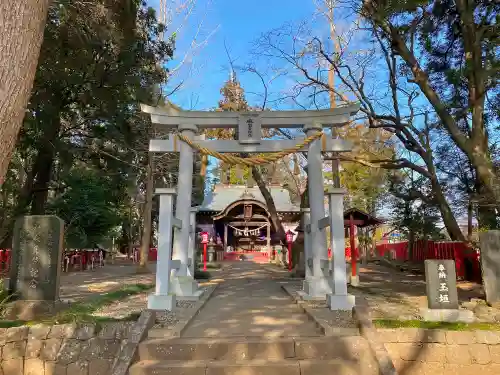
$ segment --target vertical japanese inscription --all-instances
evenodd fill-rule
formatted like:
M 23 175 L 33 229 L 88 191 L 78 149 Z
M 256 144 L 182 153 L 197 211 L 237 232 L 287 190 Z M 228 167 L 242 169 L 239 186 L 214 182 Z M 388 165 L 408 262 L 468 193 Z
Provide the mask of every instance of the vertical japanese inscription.
M 246 121 L 247 125 L 248 137 L 249 139 L 253 139 L 253 121 L 251 118 Z
M 261 135 L 261 120 L 258 114 L 250 114 L 239 114 L 238 135 L 238 139 L 241 144 L 256 144 L 260 143 Z
M 35 216 L 22 217 L 17 221 L 14 233 L 10 289 L 19 299 L 28 300 L 38 300 L 53 301 L 58 299 L 59 291 L 59 283 L 63 241 L 63 221 L 55 216 Z
M 439 284 L 438 291 L 439 295 L 438 299 L 440 303 L 449 303 L 449 301 L 450 303 L 448 291 L 449 293 L 449 288 L 447 282 L 447 276 L 446 269 L 444 265 L 445 264 L 440 263 L 439 265 L 438 263 L 438 276 Z

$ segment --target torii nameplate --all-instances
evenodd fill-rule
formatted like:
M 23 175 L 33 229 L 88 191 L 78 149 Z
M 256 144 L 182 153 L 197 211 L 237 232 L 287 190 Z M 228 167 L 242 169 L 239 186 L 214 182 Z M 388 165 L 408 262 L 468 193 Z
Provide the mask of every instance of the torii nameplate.
M 258 113 L 245 113 L 239 115 L 238 122 L 238 140 L 242 145 L 249 144 L 260 144 L 262 135 L 261 131 L 262 127 L 262 122 L 261 118 Z

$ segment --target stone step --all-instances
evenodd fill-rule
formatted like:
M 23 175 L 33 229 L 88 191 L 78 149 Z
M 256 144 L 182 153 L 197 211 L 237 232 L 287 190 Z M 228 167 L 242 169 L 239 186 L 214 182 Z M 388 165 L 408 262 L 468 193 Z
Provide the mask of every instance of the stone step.
M 360 336 L 345 336 L 341 337 L 279 338 L 275 339 L 255 338 L 182 338 L 149 339 L 139 344 L 139 359 L 144 360 L 186 361 L 199 360 L 226 360 L 230 361 L 249 360 L 273 360 L 296 359 L 342 359 L 351 361 L 361 358 L 369 349 L 366 340 Z
M 158 361 L 148 360 L 150 361 L 141 361 L 133 365 L 129 371 L 129 375 L 379 375 L 378 367 L 373 363 L 368 363 L 355 361 L 333 360 L 296 360 L 264 361 L 258 360 L 246 361 Z

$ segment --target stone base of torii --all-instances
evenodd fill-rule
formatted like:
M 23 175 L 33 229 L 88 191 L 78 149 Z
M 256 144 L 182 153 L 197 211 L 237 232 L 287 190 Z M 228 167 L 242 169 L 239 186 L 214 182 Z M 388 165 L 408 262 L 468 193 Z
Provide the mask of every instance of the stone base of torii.
M 334 189 L 327 192 L 329 199 L 329 215 L 325 217 L 322 152 L 343 152 L 352 150 L 351 142 L 323 137 L 314 140 L 298 152 L 307 152 L 310 208 L 303 211 L 306 223 L 305 241 L 306 275 L 301 295 L 306 299 L 326 299 L 331 310 L 351 310 L 355 302 L 353 296 L 347 294 L 347 280 L 344 244 L 343 189 Z M 358 110 L 359 106 L 339 107 L 334 110 L 302 111 L 269 111 L 254 113 L 181 111 L 171 108 L 159 109 L 142 105 L 143 112 L 150 113 L 152 123 L 179 129 L 181 135 L 197 143 L 202 147 L 220 152 L 268 153 L 290 148 L 290 140 L 261 140 L 261 128 L 303 127 L 308 138 L 328 127 L 346 124 Z M 158 254 L 155 292 L 148 299 L 148 308 L 155 310 L 171 310 L 175 307 L 176 299 L 193 300 L 200 298 L 202 292 L 194 278 L 195 234 L 195 220 L 196 208 L 191 207 L 194 149 L 175 135 L 166 140 L 151 140 L 150 147 L 151 152 L 179 152 L 179 173 L 177 189 L 156 189 L 160 199 L 160 208 L 158 238 Z M 232 128 L 238 127 L 240 139 L 223 141 L 219 140 L 207 141 L 194 135 L 201 128 Z M 331 232 L 332 268 L 329 263 L 326 236 L 327 226 Z M 173 200 L 175 196 L 176 202 L 175 216 L 173 212 Z

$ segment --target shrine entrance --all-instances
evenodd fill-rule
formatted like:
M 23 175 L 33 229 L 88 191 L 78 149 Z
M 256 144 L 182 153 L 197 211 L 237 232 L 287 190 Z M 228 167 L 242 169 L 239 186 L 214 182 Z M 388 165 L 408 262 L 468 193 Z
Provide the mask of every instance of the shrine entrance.
M 157 189 L 156 194 L 160 197 L 158 241 L 158 255 L 155 292 L 148 297 L 148 308 L 154 310 L 173 310 L 176 299 L 198 299 L 203 292 L 194 278 L 196 231 L 196 207 L 191 207 L 194 157 L 195 152 L 214 157 L 228 164 L 255 167 L 275 162 L 290 154 L 306 151 L 309 197 L 310 207 L 301 211 L 305 231 L 304 248 L 306 275 L 301 293 L 304 299 L 327 299 L 328 306 L 333 310 L 352 310 L 355 298 L 347 293 L 347 281 L 343 231 L 343 189 L 333 189 L 328 192 L 328 217 L 326 215 L 322 152 L 350 152 L 353 146 L 351 142 L 328 136 L 323 129 L 347 124 L 359 109 L 359 105 L 351 105 L 330 110 L 296 111 L 228 112 L 183 111 L 171 107 L 157 108 L 141 105 L 142 111 L 150 114 L 152 124 L 176 131 L 166 139 L 151 140 L 149 151 L 154 152 L 179 152 L 179 172 L 177 189 L 169 188 Z M 226 232 L 231 225 L 237 233 L 251 233 L 260 234 L 261 228 L 249 229 L 254 214 L 253 208 L 262 206 L 248 198 L 229 208 L 219 219 L 226 218 Z M 268 128 L 301 128 L 307 136 L 290 140 L 262 139 L 262 130 Z M 201 131 L 212 128 L 238 128 L 238 140 L 206 140 Z M 261 210 L 262 220 L 254 221 L 266 226 L 268 233 L 266 240 L 271 237 L 269 219 Z M 326 228 L 330 229 L 330 244 L 333 254 L 332 265 L 328 259 Z M 246 157 L 231 156 L 235 153 L 251 155 Z M 173 215 L 173 199 L 177 200 Z M 264 156 L 255 156 L 255 154 L 269 154 Z
M 250 193 L 246 192 L 244 199 L 237 201 L 230 205 L 221 213 L 213 217 L 215 227 L 217 232 L 220 232 L 221 226 L 223 231 L 223 248 L 224 252 L 237 252 L 270 251 L 271 245 L 271 236 L 272 226 L 269 218 L 269 214 L 264 204 L 256 200 Z

